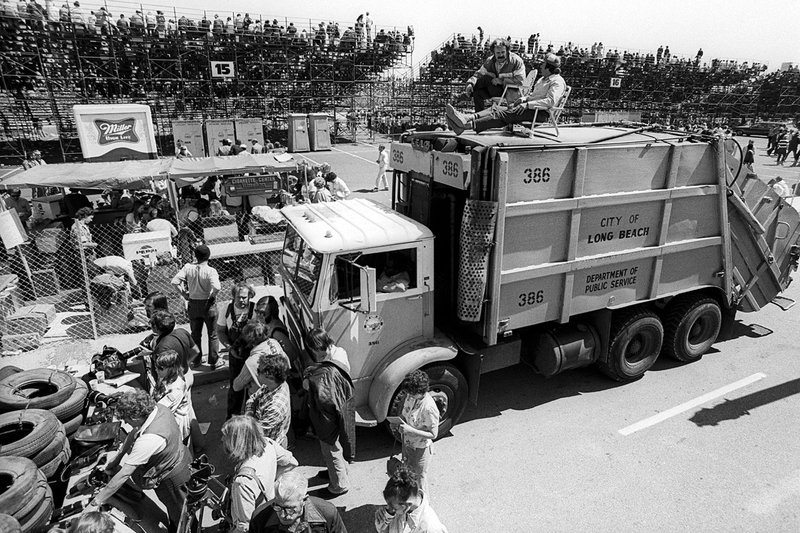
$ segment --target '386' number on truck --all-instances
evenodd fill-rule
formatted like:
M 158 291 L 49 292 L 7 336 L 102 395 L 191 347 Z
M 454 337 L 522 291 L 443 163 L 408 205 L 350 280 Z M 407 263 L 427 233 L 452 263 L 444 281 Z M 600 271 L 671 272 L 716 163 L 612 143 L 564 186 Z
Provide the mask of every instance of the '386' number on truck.
M 533 183 L 548 182 L 550 179 L 550 167 L 545 167 L 543 168 L 528 168 L 524 170 L 525 177 L 523 178 L 523 182 L 527 184 Z

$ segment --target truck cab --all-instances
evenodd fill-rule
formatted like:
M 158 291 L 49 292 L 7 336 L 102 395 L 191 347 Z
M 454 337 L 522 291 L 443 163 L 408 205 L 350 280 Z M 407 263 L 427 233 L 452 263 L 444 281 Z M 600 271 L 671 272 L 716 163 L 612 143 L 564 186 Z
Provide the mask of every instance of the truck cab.
M 449 358 L 455 357 L 456 349 L 448 339 L 435 334 L 433 320 L 433 235 L 427 227 L 382 205 L 362 199 L 290 206 L 281 210 L 288 222 L 280 270 L 284 285 L 287 322 L 294 338 L 304 350 L 305 333 L 313 327 L 322 327 L 348 355 L 355 390 L 358 419 L 363 425 L 373 425 L 379 420 L 370 405 L 379 405 L 382 420 L 392 398 L 377 391 L 395 390 L 404 376 L 433 353 Z M 385 282 L 387 269 L 406 274 L 403 283 L 389 287 Z

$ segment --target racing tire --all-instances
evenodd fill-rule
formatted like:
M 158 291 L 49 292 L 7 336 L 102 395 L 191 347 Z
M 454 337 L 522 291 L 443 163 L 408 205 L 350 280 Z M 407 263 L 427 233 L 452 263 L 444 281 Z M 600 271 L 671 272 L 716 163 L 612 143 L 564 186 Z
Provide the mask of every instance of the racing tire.
M 49 524 L 53 514 L 54 508 L 54 503 L 51 495 L 41 501 L 39 505 L 27 516 L 18 518 L 22 531 L 26 533 L 30 532 L 33 533 L 44 531 L 44 527 Z
M 78 413 L 78 415 L 71 419 L 63 423 L 65 433 L 68 439 L 72 436 L 78 429 L 82 425 L 83 421 L 83 417 L 82 413 Z
M 0 382 L 6 378 L 14 375 L 23 371 L 21 368 L 11 365 L 7 365 L 0 368 Z
M 20 523 L 12 516 L 5 514 L 0 514 L 0 533 L 21 533 Z
M 448 434 L 454 425 L 459 421 L 468 403 L 468 384 L 466 379 L 456 367 L 450 364 L 436 364 L 422 369 L 429 375 L 429 392 L 436 402 L 440 412 L 440 421 L 436 441 Z M 404 391 L 398 389 L 391 403 L 387 416 L 400 416 L 406 395 Z M 393 433 L 396 439 L 400 440 L 398 434 Z
M 43 473 L 47 480 L 51 480 L 57 472 L 59 467 L 69 461 L 71 457 L 71 449 L 67 441 L 67 445 L 63 447 L 59 453 L 52 460 L 40 467 L 41 472 Z
M 27 370 L 8 377 L 0 382 L 0 411 L 10 411 L 22 409 L 49 409 L 57 406 L 67 401 L 73 393 L 77 387 L 76 378 L 66 372 L 41 368 L 42 369 Z
M 0 457 L 0 509 L 13 516 L 25 506 L 33 492 L 40 474 L 35 464 L 29 459 L 22 457 Z
M 48 498 L 53 499 L 52 491 L 43 473 L 39 470 L 37 474 L 37 479 L 34 486 L 30 492 L 26 502 L 22 507 L 15 512 L 14 516 L 19 522 L 24 517 L 28 517 L 34 513 L 42 504 Z
M 723 315 L 719 303 L 713 298 L 693 298 L 683 298 L 668 307 L 665 316 L 665 334 L 663 351 L 667 356 L 682 362 L 693 362 L 699 360 L 711 347 L 717 339 L 721 331 Z
M 49 411 L 37 409 L 0 414 L 0 456 L 16 456 L 29 458 L 34 456 L 46 448 L 56 437 L 59 431 L 64 431 L 61 422 Z
M 612 321 L 607 359 L 599 363 L 600 370 L 614 380 L 622 382 L 633 381 L 640 378 L 656 362 L 661 350 L 664 337 L 664 328 L 662 322 L 654 312 L 642 308 L 629 311 L 623 310 Z
M 63 429 L 60 429 L 57 433 L 56 437 L 42 450 L 30 459 L 40 468 L 49 462 L 59 454 L 65 446 L 70 446 Z
M 86 398 L 88 394 L 88 387 L 83 380 L 77 380 L 75 389 L 69 399 L 63 403 L 50 409 L 57 417 L 60 421 L 64 422 L 73 419 L 83 411 Z

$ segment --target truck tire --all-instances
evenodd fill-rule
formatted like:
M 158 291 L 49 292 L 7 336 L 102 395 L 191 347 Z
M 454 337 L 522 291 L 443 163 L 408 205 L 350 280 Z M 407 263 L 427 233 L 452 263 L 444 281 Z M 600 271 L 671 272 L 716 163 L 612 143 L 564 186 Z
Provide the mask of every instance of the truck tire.
M 31 409 L 24 411 L 16 411 L 0 415 L 0 456 L 6 456 L 33 457 L 47 447 L 56 437 L 59 431 L 63 431 L 61 422 L 49 411 L 38 409 Z
M 601 363 L 600 368 L 604 373 L 613 379 L 622 382 L 632 381 L 640 378 L 656 361 L 661 350 L 664 336 L 664 328 L 658 316 L 651 311 L 643 309 L 628 311 L 622 310 L 612 320 L 607 361 Z
M 665 316 L 665 334 L 663 350 L 665 354 L 679 361 L 686 362 L 698 361 L 709 349 L 717 339 L 722 325 L 722 311 L 718 302 L 712 298 L 692 297 L 683 298 L 668 307 Z
M 85 400 L 88 394 L 88 387 L 83 380 L 77 380 L 76 387 L 71 396 L 63 403 L 50 409 L 57 417 L 60 421 L 65 422 L 74 418 L 83 411 Z
M 21 529 L 18 521 L 13 517 L 9 515 L 5 514 L 0 514 L 0 533 L 21 533 Z
M 0 457 L 0 509 L 13 515 L 25 507 L 36 487 L 36 482 L 40 475 L 39 471 L 34 463 L 29 459 L 21 457 Z
M 440 414 L 440 421 L 438 431 L 437 440 L 448 434 L 452 428 L 460 419 L 467 405 L 468 399 L 468 383 L 462 373 L 454 366 L 450 364 L 435 364 L 422 369 L 429 375 L 429 391 L 439 408 Z M 405 394 L 402 390 L 398 389 L 391 403 L 387 416 L 400 416 L 405 398 Z M 392 432 L 396 439 L 400 440 L 400 435 Z M 389 430 L 389 424 L 385 425 Z
M 0 411 L 10 411 L 29 408 L 40 409 L 49 409 L 59 405 L 68 400 L 76 388 L 76 378 L 66 372 L 41 368 L 42 369 L 27 370 L 8 377 L 0 382 Z

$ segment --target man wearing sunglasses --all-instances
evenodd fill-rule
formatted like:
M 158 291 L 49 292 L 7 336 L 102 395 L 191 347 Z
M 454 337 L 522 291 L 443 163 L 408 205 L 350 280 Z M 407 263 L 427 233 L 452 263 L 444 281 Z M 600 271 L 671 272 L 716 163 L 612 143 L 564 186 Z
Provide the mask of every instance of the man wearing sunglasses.
M 275 482 L 275 497 L 270 508 L 254 517 L 250 524 L 250 531 L 257 531 L 261 533 L 346 533 L 347 530 L 336 508 L 332 503 L 307 494 L 308 482 L 304 475 L 291 469 L 280 475 Z

